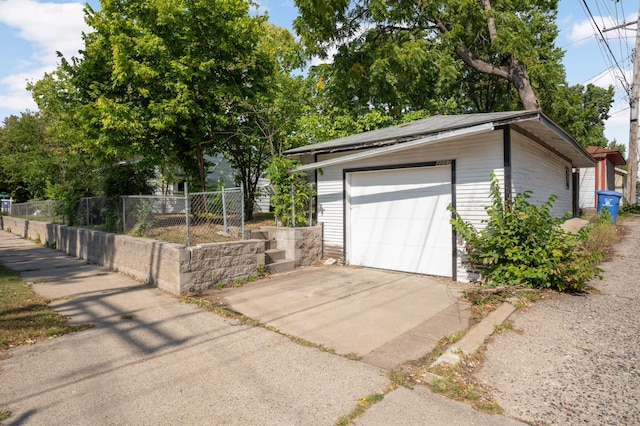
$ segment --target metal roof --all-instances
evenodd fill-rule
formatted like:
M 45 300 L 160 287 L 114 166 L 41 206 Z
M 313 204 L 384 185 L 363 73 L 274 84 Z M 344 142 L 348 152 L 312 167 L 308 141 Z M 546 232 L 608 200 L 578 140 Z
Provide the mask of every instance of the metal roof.
M 595 166 L 595 161 L 583 147 L 565 131 L 540 111 L 512 111 L 510 112 L 482 113 L 461 115 L 438 115 L 415 121 L 385 128 L 361 133 L 341 138 L 287 150 L 285 155 L 315 154 L 358 150 L 403 143 L 435 135 L 442 135 L 442 141 L 446 140 L 447 132 L 454 136 L 458 130 L 488 124 L 495 128 L 509 125 L 537 138 L 551 149 L 571 160 L 574 167 L 591 167 Z

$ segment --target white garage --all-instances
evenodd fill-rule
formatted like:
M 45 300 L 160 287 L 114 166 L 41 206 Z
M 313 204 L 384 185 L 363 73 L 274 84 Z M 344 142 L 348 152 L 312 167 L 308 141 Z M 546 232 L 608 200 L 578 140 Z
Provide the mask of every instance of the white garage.
M 446 276 L 452 276 L 452 236 L 449 222 L 451 215 L 447 208 L 451 202 L 451 166 L 426 167 L 374 170 L 346 171 L 347 194 L 346 239 L 346 261 L 350 264 L 424 274 Z
M 540 111 L 517 111 L 481 114 L 437 116 L 288 150 L 285 154 L 301 161 L 302 165 L 294 170 L 310 172 L 309 176 L 317 185 L 315 220 L 323 225 L 323 252 L 325 257 L 341 258 L 347 264 L 447 277 L 453 280 L 468 281 L 477 278 L 478 269 L 467 261 L 465 242 L 457 236 L 450 223 L 451 215 L 446 206 L 452 205 L 462 218 L 478 228 L 485 226 L 486 209 L 491 203 L 490 177 L 495 174 L 505 200 L 511 199 L 516 193 L 532 190 L 530 202 L 541 205 L 553 194 L 557 197 L 551 213 L 558 217 L 569 211 L 577 211 L 574 182 L 570 171 L 576 167 L 594 167 L 595 161 L 578 142 Z

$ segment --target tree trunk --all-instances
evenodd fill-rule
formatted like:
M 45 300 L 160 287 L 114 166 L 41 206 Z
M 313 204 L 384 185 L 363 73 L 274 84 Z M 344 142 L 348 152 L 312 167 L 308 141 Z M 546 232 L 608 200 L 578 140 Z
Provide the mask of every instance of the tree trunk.
M 477 57 L 468 49 L 464 47 L 457 47 L 455 50 L 457 55 L 469 66 L 479 72 L 494 75 L 505 79 L 511 83 L 517 90 L 524 108 L 527 110 L 540 110 L 540 104 L 538 99 L 534 92 L 527 72 L 524 64 L 512 55 L 511 56 L 507 65 L 503 66 L 496 66 L 485 61 Z
M 531 85 L 530 79 L 523 63 L 521 62 L 513 56 L 511 56 L 508 68 L 508 75 L 507 80 L 512 83 L 517 90 L 524 108 L 527 110 L 540 110 L 541 108 L 539 100 L 535 94 Z

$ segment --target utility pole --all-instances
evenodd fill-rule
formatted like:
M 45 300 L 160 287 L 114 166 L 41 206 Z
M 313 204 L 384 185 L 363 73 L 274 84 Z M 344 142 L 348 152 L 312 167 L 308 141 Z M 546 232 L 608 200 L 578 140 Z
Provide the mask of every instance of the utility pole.
M 632 92 L 630 102 L 630 120 L 629 143 L 628 168 L 627 183 L 627 193 L 626 195 L 628 204 L 635 204 L 636 184 L 638 168 L 638 100 L 640 88 L 640 5 L 639 10 L 638 20 L 636 24 L 636 35 L 634 55 L 633 77 L 632 84 Z

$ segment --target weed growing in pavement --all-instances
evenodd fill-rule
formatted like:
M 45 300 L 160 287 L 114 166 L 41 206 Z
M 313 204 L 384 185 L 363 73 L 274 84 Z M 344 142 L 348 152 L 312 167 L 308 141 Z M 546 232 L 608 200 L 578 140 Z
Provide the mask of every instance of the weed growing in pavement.
M 336 426 L 344 426 L 348 425 L 354 421 L 358 417 L 365 413 L 371 406 L 383 400 L 384 398 L 384 394 L 371 394 L 367 396 L 360 399 L 357 405 L 352 412 L 346 415 L 339 418 L 336 423 Z
M 12 412 L 8 409 L 0 409 L 0 422 L 5 420 L 9 418 L 12 414 Z
M 430 369 L 430 372 L 441 377 L 434 380 L 431 385 L 433 391 L 451 399 L 468 403 L 477 410 L 491 414 L 500 414 L 504 411 L 490 395 L 487 390 L 473 378 L 473 373 L 482 361 L 482 354 L 478 353 L 472 356 L 462 356 L 460 363 L 453 365 L 442 364 Z
M 462 330 L 457 332 L 452 335 L 446 335 L 438 341 L 438 347 L 448 346 L 452 344 L 456 343 L 461 340 L 464 336 L 466 334 L 467 330 Z
M 501 333 L 505 331 L 514 331 L 515 329 L 512 322 L 510 320 L 506 320 L 499 324 L 494 324 L 494 333 Z
M 406 374 L 401 371 L 393 370 L 388 373 L 388 376 L 391 381 L 390 385 L 385 392 L 385 394 L 399 387 L 404 387 L 411 390 L 415 387 L 411 383 L 409 378 Z

